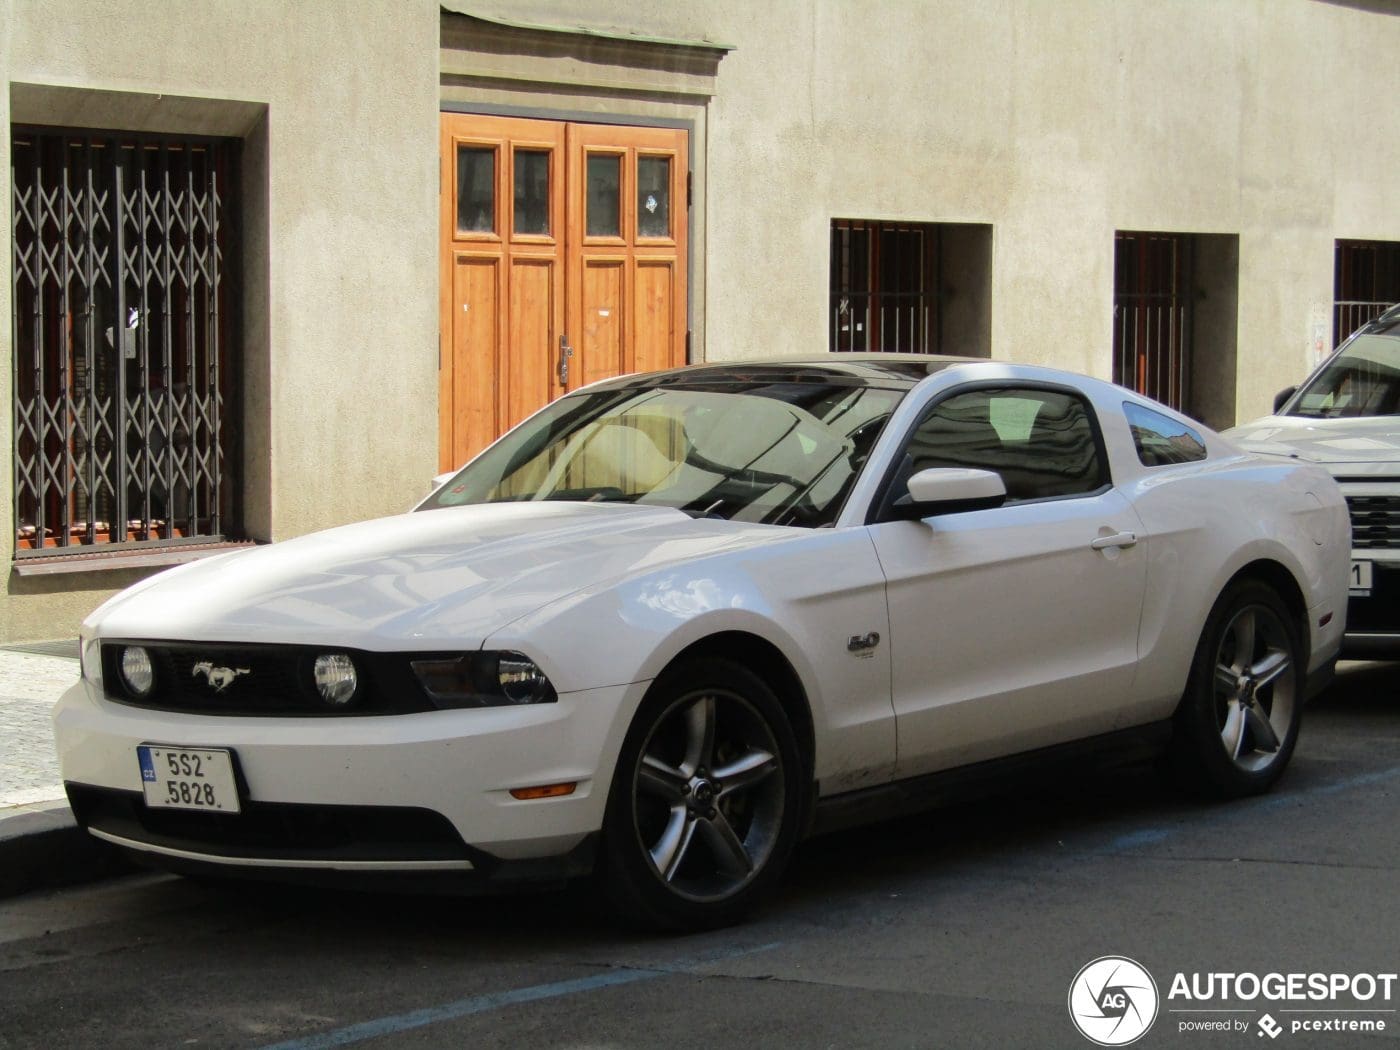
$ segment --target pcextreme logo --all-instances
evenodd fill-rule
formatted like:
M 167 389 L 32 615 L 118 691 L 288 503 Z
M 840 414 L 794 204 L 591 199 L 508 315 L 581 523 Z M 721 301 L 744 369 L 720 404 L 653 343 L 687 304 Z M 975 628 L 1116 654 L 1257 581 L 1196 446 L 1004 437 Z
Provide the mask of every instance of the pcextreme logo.
M 1069 1012 L 1073 1022 L 1082 1035 L 1098 1045 L 1115 1047 L 1127 1045 L 1141 1038 L 1152 1026 L 1158 1014 L 1159 995 L 1155 981 L 1145 968 L 1133 960 L 1119 956 L 1104 956 L 1089 963 L 1078 972 L 1071 984 L 1069 994 Z

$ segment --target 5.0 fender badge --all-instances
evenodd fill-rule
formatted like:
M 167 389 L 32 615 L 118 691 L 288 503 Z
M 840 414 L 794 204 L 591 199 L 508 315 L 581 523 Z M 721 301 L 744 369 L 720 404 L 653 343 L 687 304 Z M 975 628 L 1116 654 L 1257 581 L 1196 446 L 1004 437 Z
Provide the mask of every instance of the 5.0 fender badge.
M 203 661 L 195 664 L 192 670 L 192 676 L 196 678 L 204 676 L 214 691 L 220 693 L 227 689 L 239 676 L 251 674 L 251 670 L 247 668 L 233 668 L 220 666 L 216 667 L 209 661 Z
M 867 657 L 873 655 L 873 651 L 879 644 L 881 637 L 878 632 L 870 632 L 864 635 L 855 635 L 850 637 L 847 644 L 848 651 L 858 656 Z

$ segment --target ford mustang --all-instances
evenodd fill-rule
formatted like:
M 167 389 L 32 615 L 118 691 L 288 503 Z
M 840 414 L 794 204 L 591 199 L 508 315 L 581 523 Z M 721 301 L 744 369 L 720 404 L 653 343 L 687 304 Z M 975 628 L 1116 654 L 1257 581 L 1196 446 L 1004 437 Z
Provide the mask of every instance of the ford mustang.
M 408 513 L 194 562 L 139 583 L 99 608 L 82 627 L 82 676 L 54 712 L 62 770 L 75 816 L 94 835 L 153 863 L 188 873 L 484 887 L 589 874 L 624 913 L 656 928 L 704 928 L 734 921 L 773 890 L 802 835 L 920 806 L 968 775 L 981 780 L 1038 758 L 1157 755 L 1194 789 L 1230 799 L 1266 790 L 1290 761 L 1305 700 L 1329 676 L 1342 638 L 1350 562 L 1348 513 L 1335 481 L 1318 465 L 1244 451 L 1189 419 L 1112 384 L 1033 366 L 899 355 L 827 355 L 818 360 L 709 365 L 603 381 L 557 400 L 502 437 Z

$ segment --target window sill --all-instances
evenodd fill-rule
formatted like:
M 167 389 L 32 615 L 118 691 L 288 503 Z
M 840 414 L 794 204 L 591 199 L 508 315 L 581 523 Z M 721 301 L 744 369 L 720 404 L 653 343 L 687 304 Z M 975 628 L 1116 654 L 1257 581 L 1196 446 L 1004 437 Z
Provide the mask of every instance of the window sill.
M 49 556 L 19 559 L 12 562 L 12 573 L 21 577 L 64 575 L 168 567 L 213 556 L 231 551 L 253 546 L 251 541 L 212 544 L 186 545 L 164 548 Z

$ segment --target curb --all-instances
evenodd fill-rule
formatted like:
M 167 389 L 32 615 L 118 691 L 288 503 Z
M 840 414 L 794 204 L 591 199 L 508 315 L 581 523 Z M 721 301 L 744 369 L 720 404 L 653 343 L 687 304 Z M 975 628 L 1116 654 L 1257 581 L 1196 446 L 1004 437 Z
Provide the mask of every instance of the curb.
M 0 899 L 36 890 L 58 888 L 107 878 L 135 870 L 135 866 L 117 849 L 94 838 L 78 827 L 66 800 L 20 806 L 0 812 Z

